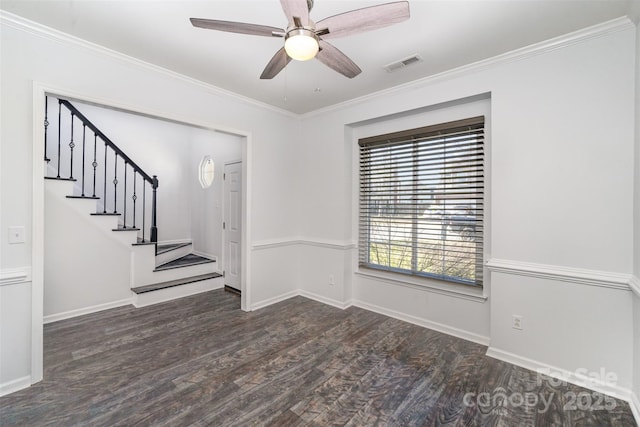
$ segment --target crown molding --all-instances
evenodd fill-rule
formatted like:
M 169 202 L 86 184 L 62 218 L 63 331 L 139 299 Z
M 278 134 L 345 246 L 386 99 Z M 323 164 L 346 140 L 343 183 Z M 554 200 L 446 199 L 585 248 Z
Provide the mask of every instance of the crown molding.
M 495 66 L 525 59 L 576 44 L 589 39 L 599 37 L 636 27 L 629 17 L 624 16 L 553 38 L 475 62 L 468 64 L 386 89 L 375 92 L 356 98 L 299 115 L 300 119 L 305 119 L 331 112 L 337 111 L 380 98 L 389 96 L 405 90 L 414 90 L 425 86 L 463 76 L 467 74 L 484 70 Z
M 616 273 L 604 271 L 583 269 L 552 265 L 522 262 L 520 261 L 500 259 L 491 259 L 486 264 L 489 270 L 493 272 L 533 277 L 538 278 L 607 288 L 625 291 L 630 291 L 632 288 L 632 278 L 631 274 Z
M 0 9 L 0 25 L 10 27 L 39 37 L 57 42 L 68 43 L 120 61 L 164 75 L 198 87 L 203 90 L 215 95 L 232 98 L 242 103 L 277 113 L 295 119 L 299 118 L 299 115 L 263 102 L 232 92 L 202 81 L 168 69 L 136 58 L 117 51 L 46 26 Z

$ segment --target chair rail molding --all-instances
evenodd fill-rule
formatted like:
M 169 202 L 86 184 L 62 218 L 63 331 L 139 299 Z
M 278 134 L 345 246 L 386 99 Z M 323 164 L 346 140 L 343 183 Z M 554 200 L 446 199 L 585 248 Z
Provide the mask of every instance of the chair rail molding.
M 273 239 L 254 242 L 251 246 L 253 251 L 296 245 L 303 245 L 320 247 L 329 249 L 342 250 L 348 250 L 357 248 L 357 244 L 353 242 L 322 239 L 294 236 L 296 237 L 286 237 L 279 239 Z
M 632 278 L 631 274 L 576 268 L 545 264 L 531 263 L 513 260 L 498 259 L 492 258 L 486 264 L 487 268 L 492 272 L 533 277 L 600 287 L 615 289 L 625 291 L 629 291 L 633 289 Z
M 31 282 L 31 267 L 25 266 L 26 267 L 13 268 L 9 268 L 0 270 L 0 286 L 4 286 L 9 285 Z

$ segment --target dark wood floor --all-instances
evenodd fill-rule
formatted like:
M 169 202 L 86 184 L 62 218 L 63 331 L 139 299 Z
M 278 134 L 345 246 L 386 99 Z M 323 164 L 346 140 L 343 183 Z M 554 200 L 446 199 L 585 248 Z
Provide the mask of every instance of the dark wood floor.
M 635 425 L 627 402 L 603 400 L 599 395 L 571 385 L 553 387 L 547 381 L 537 382 L 536 373 L 484 356 L 486 347 L 353 307 L 344 311 L 299 297 L 248 314 L 239 310 L 239 297 L 219 290 L 141 309 L 125 307 L 45 325 L 45 379 L 31 388 L 0 398 L 0 426 L 80 425 L 101 426 L 159 425 L 178 426 L 271 425 L 275 426 L 376 425 L 428 426 L 441 425 L 464 426 L 628 426 Z M 573 395 L 591 396 L 591 405 L 570 403 Z

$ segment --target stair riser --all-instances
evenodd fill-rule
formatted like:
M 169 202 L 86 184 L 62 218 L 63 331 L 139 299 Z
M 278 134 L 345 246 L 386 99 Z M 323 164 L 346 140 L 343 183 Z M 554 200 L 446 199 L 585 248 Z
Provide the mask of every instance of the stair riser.
M 224 286 L 222 277 L 217 277 L 219 278 L 210 279 L 178 286 L 140 294 L 134 294 L 133 298 L 134 306 L 138 308 L 192 295 L 216 289 L 220 289 Z
M 216 272 L 218 268 L 217 262 L 182 267 L 166 270 L 154 272 L 155 264 L 154 250 L 153 246 L 133 246 L 133 252 L 132 267 L 131 286 L 132 288 L 166 281 L 175 280 L 198 275 Z
M 174 260 L 182 257 L 191 253 L 193 249 L 193 245 L 189 245 L 187 246 L 181 247 L 155 256 L 155 266 L 158 266 Z

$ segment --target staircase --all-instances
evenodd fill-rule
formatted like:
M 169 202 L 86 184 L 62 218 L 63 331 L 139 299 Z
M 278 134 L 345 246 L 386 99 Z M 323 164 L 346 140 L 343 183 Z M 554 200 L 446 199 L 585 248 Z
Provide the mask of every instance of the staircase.
M 105 260 L 129 260 L 116 266 L 105 261 L 104 266 L 93 260 L 90 274 L 81 278 L 88 292 L 92 292 L 91 281 L 97 279 L 96 275 L 110 275 L 110 269 L 117 268 L 121 282 L 123 269 L 128 271 L 130 299 L 137 308 L 222 287 L 222 274 L 218 271 L 216 259 L 195 253 L 190 241 L 166 243 L 158 242 L 157 211 L 157 191 L 159 184 L 157 176 L 147 174 L 74 106 L 69 101 L 47 97 L 45 120 L 45 186 L 47 205 L 57 217 L 65 219 L 55 224 L 74 229 L 65 231 L 66 235 L 77 233 L 71 240 L 78 246 L 80 241 L 86 248 L 85 252 L 99 253 L 100 240 L 106 247 Z M 60 262 L 60 269 L 69 268 L 73 265 L 62 244 L 61 249 L 51 249 L 50 262 Z M 57 101 L 57 125 L 49 122 L 50 102 Z M 48 270 L 56 272 L 56 265 Z M 65 233 L 57 237 L 64 239 Z M 77 271 L 83 272 L 81 265 Z M 97 295 L 96 301 L 102 302 Z

